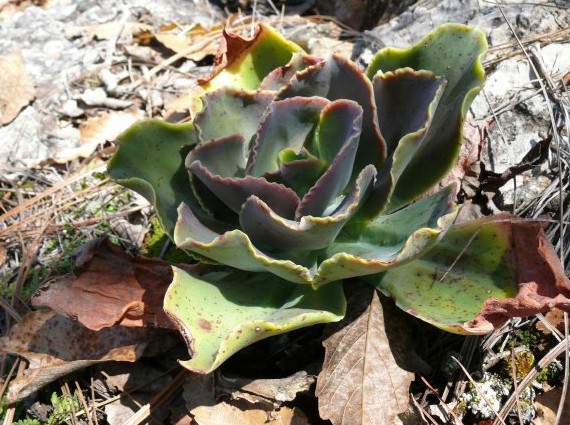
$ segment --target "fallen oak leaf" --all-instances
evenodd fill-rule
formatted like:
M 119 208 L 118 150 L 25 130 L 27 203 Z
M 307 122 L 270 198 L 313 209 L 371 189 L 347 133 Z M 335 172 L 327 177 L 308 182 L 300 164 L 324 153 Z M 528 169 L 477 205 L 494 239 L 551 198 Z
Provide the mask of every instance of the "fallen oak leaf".
M 265 410 L 254 407 L 248 403 L 232 401 L 224 402 L 211 406 L 199 406 L 191 411 L 195 421 L 199 425 L 217 425 L 221 424 L 244 425 L 309 425 L 308 419 L 302 411 L 298 408 L 281 407 L 279 410 Z
M 134 362 L 141 356 L 147 345 L 161 333 L 155 329 L 115 327 L 107 328 L 97 332 L 83 327 L 77 322 L 57 314 L 53 310 L 32 311 L 25 315 L 22 321 L 11 328 L 8 334 L 0 339 L 0 352 L 17 354 L 27 359 L 30 365 L 23 375 L 11 381 L 7 398 L 8 403 L 14 403 L 26 397 L 51 382 L 74 371 L 105 361 L 123 361 Z
M 78 321 L 88 329 L 96 330 L 115 325 L 134 327 L 154 327 L 174 329 L 174 326 L 163 310 L 164 293 L 174 277 L 170 264 L 162 260 L 138 256 L 131 256 L 105 238 L 94 240 L 83 245 L 72 255 L 74 259 L 74 275 L 65 277 L 45 287 L 40 288 L 32 297 L 31 302 L 33 306 L 48 306 L 59 313 Z M 200 265 L 179 265 L 186 270 L 199 273 L 205 267 Z
M 0 68 L 2 72 L 0 76 L 0 125 L 6 125 L 15 119 L 18 115 L 21 109 L 27 105 L 34 99 L 35 93 L 34 83 L 26 72 L 24 60 L 20 51 L 17 50 L 7 55 L 0 56 Z
M 413 347 L 409 318 L 388 299 L 369 287 L 364 287 L 351 295 L 348 300 L 347 316 L 340 322 L 327 326 L 325 332 L 327 336 L 323 343 L 326 351 L 322 372 L 318 375 L 316 392 L 321 418 L 330 420 L 334 425 L 373 424 L 386 424 L 393 423 L 396 416 L 409 408 L 409 386 L 415 376 L 411 371 Z

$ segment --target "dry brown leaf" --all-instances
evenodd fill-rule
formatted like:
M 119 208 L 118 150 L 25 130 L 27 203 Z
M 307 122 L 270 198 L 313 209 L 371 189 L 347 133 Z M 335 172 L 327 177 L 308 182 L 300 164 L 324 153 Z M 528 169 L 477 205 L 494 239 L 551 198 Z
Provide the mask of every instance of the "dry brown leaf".
M 551 425 L 555 423 L 556 415 L 559 405 L 560 399 L 562 395 L 562 388 L 555 388 L 557 389 L 552 389 L 536 396 L 535 405 L 537 414 L 535 418 L 532 422 L 532 425 Z M 559 425 L 570 425 L 570 416 L 563 414 Z M 568 395 L 564 404 L 564 412 L 569 412 L 570 406 L 570 395 Z
M 518 291 L 514 297 L 501 299 L 487 299 L 484 303 L 483 307 L 475 319 L 466 323 L 464 328 L 477 333 L 488 332 L 501 326 L 511 317 L 523 317 L 532 316 L 538 313 L 544 313 L 556 307 L 565 311 L 570 311 L 570 282 L 566 276 L 560 261 L 554 249 L 550 243 L 539 222 L 513 218 L 509 215 L 488 217 L 488 221 L 497 221 L 497 225 L 501 225 L 508 233 L 509 241 L 512 247 L 508 253 L 508 260 L 515 275 L 515 279 L 518 284 Z
M 336 425 L 347 425 L 392 424 L 398 414 L 407 410 L 409 403 L 409 386 L 414 377 L 413 373 L 409 372 L 413 350 L 411 331 L 407 315 L 396 307 L 393 302 L 380 295 L 371 287 L 363 287 L 352 294 L 348 299 L 347 316 L 341 322 L 327 326 L 327 337 L 323 343 L 326 349 L 323 370 L 318 376 L 316 393 L 319 400 L 319 411 L 322 418 L 329 419 Z
M 6 125 L 16 118 L 21 109 L 30 103 L 34 98 L 35 92 L 34 83 L 26 72 L 24 60 L 19 50 L 4 56 L 0 56 L 0 69 L 2 69 L 0 76 L 0 125 Z
M 4 244 L 0 245 L 0 267 L 3 265 L 6 260 L 7 254 L 7 250 Z
M 40 289 L 34 295 L 31 301 L 33 306 L 47 306 L 64 315 L 78 321 L 89 329 L 96 330 L 119 324 L 124 326 L 137 327 L 145 326 L 167 328 L 174 328 L 162 307 L 165 292 L 172 279 L 172 271 L 169 263 L 156 259 L 128 255 L 119 247 L 112 244 L 106 239 L 98 239 L 85 244 L 74 253 L 74 276 L 69 276 Z M 200 271 L 199 266 L 181 266 L 195 272 Z
M 241 391 L 245 385 L 245 379 L 236 379 L 236 383 L 232 383 L 233 379 L 229 379 L 217 374 L 202 375 L 198 374 L 187 374 L 184 384 L 183 397 L 186 405 L 186 409 L 194 418 L 194 423 L 201 425 L 215 424 L 250 425 L 262 424 L 285 425 L 309 425 L 307 418 L 301 410 L 278 406 L 259 396 L 253 395 L 251 400 L 240 396 L 247 393 Z M 249 382 L 254 385 L 248 388 L 266 393 L 270 393 L 277 397 L 281 394 L 274 382 L 265 382 L 264 390 L 260 390 L 254 380 Z M 298 386 L 302 386 L 299 381 L 307 378 L 306 374 L 300 375 L 296 374 L 283 380 L 288 383 L 295 382 Z M 221 394 L 226 394 L 233 398 L 229 401 L 217 403 Z M 283 391 L 288 393 L 295 390 L 288 389 Z M 259 380 L 263 381 L 279 381 L 277 380 Z M 273 388 L 267 389 L 268 386 Z
M 77 322 L 63 316 L 58 315 L 52 310 L 29 312 L 21 322 L 12 327 L 7 336 L 0 338 L 0 352 L 17 354 L 27 359 L 30 364 L 23 376 L 17 378 L 9 384 L 8 402 L 12 403 L 26 397 L 45 385 L 72 372 L 100 362 L 112 360 L 133 362 L 139 358 L 149 342 L 158 336 L 157 330 L 119 327 L 107 328 L 97 332 L 85 328 Z
M 197 44 L 201 41 L 187 33 L 160 32 L 153 34 L 156 40 L 167 48 L 179 54 L 183 54 L 185 58 L 197 61 L 202 61 L 205 57 L 215 55 L 218 50 L 218 38 L 217 36 L 211 40 L 206 40 L 198 46 Z
M 59 163 L 65 163 L 80 157 L 89 157 L 98 147 L 108 141 L 113 141 L 123 132 L 133 124 L 144 117 L 144 113 L 138 109 L 133 111 L 120 111 L 106 112 L 99 116 L 88 118 L 79 128 L 81 136 L 81 146 L 63 151 L 57 153 L 53 159 Z
M 134 36 L 143 32 L 152 30 L 152 26 L 146 24 L 135 22 L 129 22 L 125 24 L 118 22 L 109 22 L 100 24 L 81 26 L 73 26 L 65 28 L 65 36 L 68 38 L 72 38 L 84 36 L 90 39 L 108 40 L 116 36 L 116 35 L 120 30 L 120 37 L 125 37 L 130 35 Z
M 222 402 L 212 406 L 199 406 L 191 411 L 195 421 L 200 425 L 218 425 L 222 424 L 243 425 L 309 425 L 308 420 L 303 412 L 297 408 L 293 408 L 283 407 L 278 410 L 270 411 L 252 408 L 245 403 L 227 402 Z
M 564 311 L 557 308 L 553 308 L 553 309 L 549 311 L 544 314 L 545 319 L 555 328 L 564 333 Z M 543 332 L 546 335 L 550 335 L 551 331 L 540 321 L 536 323 L 536 328 Z

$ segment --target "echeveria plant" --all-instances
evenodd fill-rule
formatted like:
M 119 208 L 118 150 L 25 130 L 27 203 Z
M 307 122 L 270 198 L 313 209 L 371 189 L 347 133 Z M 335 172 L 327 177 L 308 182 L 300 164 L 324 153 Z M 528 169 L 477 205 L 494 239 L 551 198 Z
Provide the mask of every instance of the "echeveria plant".
M 454 163 L 461 145 L 463 121 L 469 105 L 485 81 L 481 60 L 487 46 L 483 32 L 459 24 L 447 24 L 436 29 L 411 48 L 403 50 L 388 48 L 379 51 L 366 71 L 336 53 L 324 58 L 313 57 L 263 24 L 251 41 L 227 33 L 212 76 L 200 84 L 191 122 L 177 125 L 153 119 L 136 125 L 121 136 L 118 150 L 108 168 L 113 178 L 151 200 L 164 227 L 177 245 L 201 260 L 232 267 L 198 277 L 175 267 L 174 279 L 166 295 L 164 308 L 186 338 L 193 358 L 183 364 L 190 369 L 205 372 L 213 370 L 231 354 L 256 340 L 311 324 L 341 320 L 344 313 L 343 279 L 366 276 L 368 281 L 395 298 L 401 307 L 443 328 L 460 332 L 480 332 L 489 326 L 464 324 L 478 317 L 485 299 L 512 297 L 517 291 L 507 257 L 510 233 L 481 230 L 489 221 L 453 230 L 440 248 L 434 248 L 453 224 L 458 210 L 454 205 L 454 186 L 432 191 Z M 495 256 L 485 264 L 502 277 L 482 285 L 461 285 L 478 277 L 461 275 L 460 264 L 451 273 L 442 273 L 469 243 Z M 431 291 L 426 290 L 448 285 L 452 274 L 457 289 L 463 296 L 459 307 L 450 312 Z

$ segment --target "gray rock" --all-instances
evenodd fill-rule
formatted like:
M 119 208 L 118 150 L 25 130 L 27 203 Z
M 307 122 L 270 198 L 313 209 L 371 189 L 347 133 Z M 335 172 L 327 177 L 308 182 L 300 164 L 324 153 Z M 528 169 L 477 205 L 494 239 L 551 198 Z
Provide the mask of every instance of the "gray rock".
M 70 110 L 70 102 L 82 97 L 85 88 L 74 87 L 74 83 L 89 74 L 100 75 L 100 70 L 111 65 L 106 63 L 107 41 L 96 41 L 86 44 L 84 39 L 68 39 L 65 35 L 65 28 L 73 26 L 84 26 L 126 20 L 146 19 L 155 25 L 172 22 L 197 22 L 207 25 L 220 21 L 220 12 L 207 2 L 191 0 L 84 0 L 77 2 L 51 2 L 45 7 L 31 6 L 4 18 L 0 25 L 0 55 L 6 54 L 17 48 L 21 50 L 27 71 L 33 79 L 36 87 L 36 100 L 30 107 L 20 113 L 19 117 L 7 126 L 0 128 L 0 169 L 19 167 L 32 167 L 51 158 L 56 158 L 66 149 L 77 148 L 81 142 L 78 129 L 68 121 L 68 116 L 81 116 L 76 107 Z M 112 101 L 111 107 L 123 108 L 131 104 L 123 99 L 105 98 L 101 106 L 105 107 Z

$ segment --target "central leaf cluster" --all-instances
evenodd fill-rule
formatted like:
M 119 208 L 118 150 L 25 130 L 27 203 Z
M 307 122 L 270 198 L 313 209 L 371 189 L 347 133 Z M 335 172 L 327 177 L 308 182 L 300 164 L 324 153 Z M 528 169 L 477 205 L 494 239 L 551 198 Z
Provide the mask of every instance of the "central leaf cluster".
M 428 71 L 405 68 L 395 72 L 379 73 L 371 80 L 351 61 L 336 55 L 322 59 L 296 54 L 286 66 L 276 68 L 265 77 L 256 91 L 233 87 L 224 87 L 206 94 L 202 98 L 203 108 L 194 119 L 198 142 L 185 161 L 194 195 L 199 203 L 181 206 L 174 236 L 177 245 L 218 261 L 241 269 L 259 271 L 272 265 L 277 275 L 291 281 L 316 285 L 343 277 L 335 270 L 329 274 L 318 268 L 339 251 L 335 243 L 344 229 L 346 235 L 358 233 L 352 240 L 353 244 L 367 238 L 363 229 L 369 227 L 383 210 L 400 208 L 400 204 L 389 205 L 400 174 L 404 173 L 409 159 L 421 145 L 446 86 L 446 80 Z M 359 267 L 347 275 L 367 274 L 386 267 L 396 256 L 410 234 L 424 225 L 435 225 L 433 218 L 398 236 L 392 254 L 380 258 L 367 258 L 360 244 L 346 254 L 358 256 Z M 444 191 L 443 196 L 431 203 L 444 213 L 450 208 L 449 192 Z M 407 151 L 408 159 L 396 159 L 398 149 Z M 412 104 L 404 103 L 402 97 L 407 94 L 414 95 Z M 370 270 L 365 270 L 371 261 L 381 261 Z

